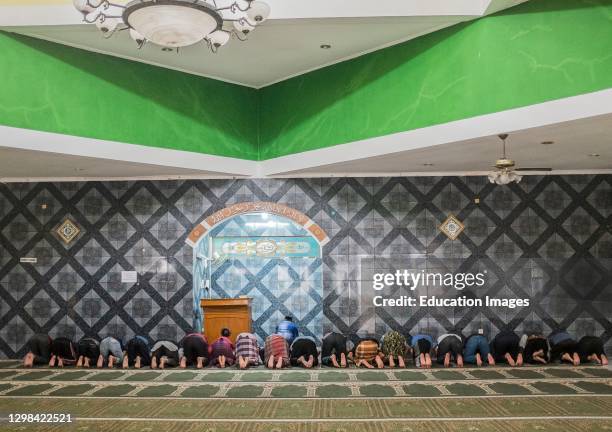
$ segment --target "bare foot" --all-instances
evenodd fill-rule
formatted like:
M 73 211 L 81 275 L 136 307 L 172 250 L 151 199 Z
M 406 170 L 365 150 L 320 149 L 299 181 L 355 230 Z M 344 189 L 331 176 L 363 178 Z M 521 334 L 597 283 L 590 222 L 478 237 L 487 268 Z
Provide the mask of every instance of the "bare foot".
M 395 363 L 393 355 L 390 355 L 389 358 L 389 366 L 390 368 L 394 368 L 395 367 Z
M 312 355 L 310 355 L 307 363 L 309 365 L 306 367 L 311 368 L 314 366 L 314 356 Z
M 514 360 L 511 355 L 507 353 L 505 356 L 505 358 L 508 363 L 511 367 L 514 367 L 516 364 Z
M 573 365 L 575 366 L 579 366 L 580 364 L 580 358 L 578 354 L 579 353 L 573 353 Z
M 122 366 L 123 369 L 127 369 L 129 366 L 129 359 L 127 355 L 125 355 L 123 359 Z
M 157 359 L 154 355 L 151 359 L 151 366 L 150 364 L 151 369 L 156 369 L 157 367 Z
M 83 366 L 83 356 L 79 356 L 76 364 L 76 367 L 79 368 Z
M 561 358 L 561 360 L 569 363 L 573 363 L 573 360 L 569 353 L 564 353 Z
M 376 364 L 379 369 L 383 369 L 384 367 L 384 363 L 380 356 L 376 356 L 375 359 Z
M 89 368 L 90 366 L 90 361 L 89 357 L 85 357 L 84 360 L 84 366 L 85 368 Z
M 220 369 L 221 368 L 225 368 L 226 361 L 226 357 L 222 355 L 218 357 L 218 361 Z
M 50 358 L 49 365 L 49 367 L 54 367 L 55 365 L 56 360 L 56 356 L 54 355 L 53 354 Z
M 523 356 L 520 352 L 517 356 L 516 366 L 521 367 L 523 364 Z
M 196 368 L 198 369 L 202 369 L 203 367 L 203 357 L 197 357 Z
M 587 361 L 590 362 L 594 362 L 598 364 L 600 363 L 599 355 L 598 357 L 596 354 L 592 354 L 588 356 L 587 357 Z
M 30 351 L 24 358 L 23 365 L 25 367 L 32 367 L 33 365 L 33 355 Z
M 424 368 L 426 368 L 425 355 L 421 353 L 419 356 L 419 367 Z
M 456 361 L 457 367 L 462 368 L 464 366 L 463 359 L 462 355 L 458 355 L 456 359 Z
M 450 352 L 447 352 L 444 357 L 444 367 L 447 368 L 450 366 L 451 355 Z
M 97 368 L 102 368 L 103 366 L 104 359 L 102 355 L 99 355 L 97 363 Z
M 114 366 L 115 357 L 113 355 L 109 355 L 108 360 L 108 368 L 113 368 Z
M 267 363 L 267 367 L 271 369 L 274 368 L 274 357 L 275 356 L 271 355 L 270 356 Z
M 547 361 L 542 357 L 538 355 L 534 355 L 533 358 L 534 360 L 543 364 L 547 364 Z
M 476 356 L 476 363 L 478 367 L 481 367 L 482 365 L 482 361 L 481 357 L 479 353 L 477 353 Z
M 140 369 L 141 367 L 141 357 L 139 356 L 137 356 L 135 360 L 135 365 L 133 366 L 137 369 Z
M 159 368 L 162 369 L 164 369 L 167 361 L 167 357 L 166 356 L 162 356 L 160 360 Z
M 283 366 L 283 357 L 279 357 L 276 363 L 276 367 L 277 369 L 281 369 Z
M 425 354 L 425 358 L 426 366 L 429 370 L 430 369 L 432 365 L 432 362 L 430 354 Z
M 490 354 L 489 353 L 487 357 L 488 363 L 490 366 L 494 366 L 495 365 L 495 361 L 494 357 Z
M 247 365 L 244 358 L 241 356 L 239 356 L 238 359 L 239 368 L 242 369 L 246 369 Z
M 346 368 L 348 364 L 347 361 L 346 355 L 343 353 L 341 353 L 340 360 L 340 364 L 342 368 Z
M 306 367 L 306 361 L 303 356 L 300 356 L 297 360 L 297 365 L 299 366 Z
M 180 361 L 179 367 L 184 369 L 185 367 L 186 369 L 187 364 L 186 357 L 183 356 Z
M 367 368 L 372 369 L 375 367 L 367 361 L 366 360 L 362 360 L 360 364 L 365 366 Z
M 331 362 L 332 364 L 335 368 L 339 368 L 341 366 L 338 363 L 337 358 L 335 354 L 332 354 L 330 357 Z
M 63 366 L 63 361 L 62 357 L 58 357 L 58 361 L 57 366 L 61 368 L 63 368 L 64 364 Z
M 606 366 L 610 363 L 608 363 L 608 359 L 606 355 L 603 354 L 599 357 L 601 357 L 601 364 L 605 366 Z
M 400 368 L 404 368 L 406 367 L 405 362 L 403 355 L 399 356 L 398 357 L 398 363 Z

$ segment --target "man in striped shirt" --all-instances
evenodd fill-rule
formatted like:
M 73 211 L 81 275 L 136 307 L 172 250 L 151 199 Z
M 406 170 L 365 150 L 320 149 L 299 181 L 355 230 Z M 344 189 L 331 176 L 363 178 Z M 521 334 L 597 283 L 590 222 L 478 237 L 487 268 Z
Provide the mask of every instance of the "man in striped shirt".
M 240 369 L 245 369 L 251 366 L 257 366 L 260 362 L 258 341 L 255 335 L 251 333 L 240 333 L 236 339 L 236 355 Z

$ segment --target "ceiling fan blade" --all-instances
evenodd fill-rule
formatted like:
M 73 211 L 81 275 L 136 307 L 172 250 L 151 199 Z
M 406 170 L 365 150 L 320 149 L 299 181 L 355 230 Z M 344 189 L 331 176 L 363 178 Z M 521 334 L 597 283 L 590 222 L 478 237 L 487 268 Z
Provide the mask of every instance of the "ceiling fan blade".
M 545 171 L 547 172 L 552 171 L 552 168 L 546 167 L 547 168 L 541 167 L 529 167 L 525 168 L 515 168 L 515 171 Z

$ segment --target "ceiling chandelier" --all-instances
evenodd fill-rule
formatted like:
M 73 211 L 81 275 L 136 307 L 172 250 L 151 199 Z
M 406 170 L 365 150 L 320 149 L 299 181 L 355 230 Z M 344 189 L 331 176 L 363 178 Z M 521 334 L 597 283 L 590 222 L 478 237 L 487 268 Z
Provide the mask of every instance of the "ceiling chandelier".
M 145 43 L 150 42 L 169 50 L 188 46 L 204 41 L 213 52 L 228 42 L 232 36 L 240 40 L 245 40 L 247 35 L 259 24 L 266 20 L 270 12 L 270 7 L 264 2 L 257 0 L 134 0 L 124 4 L 113 3 L 107 0 L 73 0 L 74 5 L 78 11 L 82 13 L 84 21 L 88 23 L 95 23 L 105 37 L 111 37 L 115 32 L 126 30 L 140 49 Z
M 488 178 L 491 183 L 502 185 L 506 185 L 514 182 L 519 183 L 523 177 L 514 171 L 515 163 L 514 161 L 506 157 L 506 139 L 508 138 L 508 134 L 501 134 L 497 136 L 502 140 L 502 157 L 496 161 L 494 166 L 497 170 L 489 174 Z

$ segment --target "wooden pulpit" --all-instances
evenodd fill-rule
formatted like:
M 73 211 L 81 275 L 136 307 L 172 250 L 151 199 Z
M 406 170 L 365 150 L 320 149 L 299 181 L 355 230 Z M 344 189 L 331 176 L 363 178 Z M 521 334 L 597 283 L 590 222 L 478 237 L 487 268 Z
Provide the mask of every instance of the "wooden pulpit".
M 252 332 L 251 304 L 252 298 L 245 298 L 221 299 L 201 299 L 201 306 L 203 314 L 203 331 L 209 342 L 213 341 L 219 337 L 220 333 L 223 328 L 229 328 L 231 332 L 230 339 L 235 343 L 236 336 L 243 332 Z

